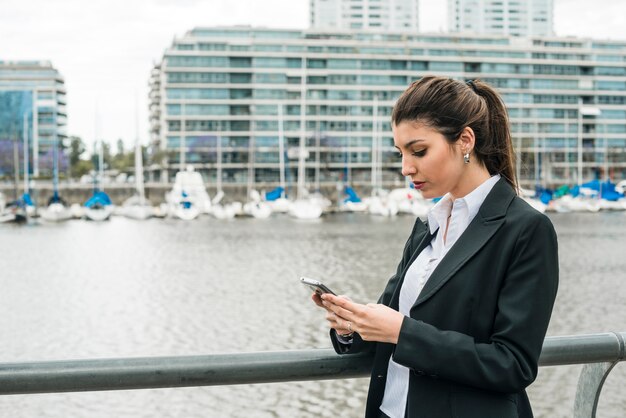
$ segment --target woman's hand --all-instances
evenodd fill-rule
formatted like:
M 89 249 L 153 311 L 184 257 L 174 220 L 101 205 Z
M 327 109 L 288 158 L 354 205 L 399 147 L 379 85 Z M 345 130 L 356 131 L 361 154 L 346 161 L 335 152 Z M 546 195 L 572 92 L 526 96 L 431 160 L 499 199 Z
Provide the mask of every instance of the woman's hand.
M 317 292 L 314 292 L 312 296 L 312 300 L 319 306 L 325 309 L 327 312 L 326 318 L 329 323 L 330 328 L 335 329 L 338 334 L 345 336 L 349 335 L 354 331 L 346 328 L 341 328 L 338 323 L 339 319 L 336 314 L 325 305 L 320 296 Z M 338 297 L 346 300 L 351 302 L 351 299 L 343 295 L 338 296 Z M 347 324 L 344 320 L 343 323 L 345 327 Z
M 362 339 L 366 341 L 376 341 L 396 344 L 397 343 L 404 315 L 399 312 L 381 304 L 370 304 L 364 305 L 353 302 L 344 297 L 338 297 L 331 294 L 324 294 L 319 297 L 323 307 L 325 307 L 329 313 L 327 318 L 331 324 L 331 327 L 341 334 L 346 332 L 358 332 Z

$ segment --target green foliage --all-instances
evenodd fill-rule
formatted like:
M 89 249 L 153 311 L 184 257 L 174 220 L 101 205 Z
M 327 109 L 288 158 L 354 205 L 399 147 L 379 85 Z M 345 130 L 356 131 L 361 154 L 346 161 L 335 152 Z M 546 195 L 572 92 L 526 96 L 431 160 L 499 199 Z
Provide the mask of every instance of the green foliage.
M 69 137 L 69 154 L 70 176 L 73 178 L 79 178 L 83 175 L 89 173 L 89 171 L 93 170 L 93 165 L 91 161 L 83 159 L 86 147 L 81 138 L 76 136 Z

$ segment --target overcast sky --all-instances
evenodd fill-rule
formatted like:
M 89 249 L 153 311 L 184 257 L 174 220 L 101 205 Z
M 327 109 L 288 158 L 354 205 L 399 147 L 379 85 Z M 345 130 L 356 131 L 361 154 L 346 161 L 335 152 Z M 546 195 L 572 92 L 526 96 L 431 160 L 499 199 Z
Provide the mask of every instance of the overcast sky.
M 308 24 L 308 0 L 0 0 L 0 60 L 48 60 L 64 75 L 68 102 L 68 135 L 79 135 L 88 145 L 93 142 L 95 128 L 96 102 L 99 116 L 98 131 L 105 140 L 112 143 L 121 137 L 129 146 L 134 141 L 136 96 L 139 109 L 139 137 L 144 145 L 148 142 L 147 100 L 149 75 L 153 64 L 161 60 L 164 49 L 170 46 L 174 37 L 181 37 L 194 26 L 232 25 L 237 24 L 283 28 L 306 28 Z M 555 0 L 555 33 L 561 35 L 626 40 L 626 0 Z M 446 0 L 420 0 L 420 26 L 422 31 L 446 31 Z

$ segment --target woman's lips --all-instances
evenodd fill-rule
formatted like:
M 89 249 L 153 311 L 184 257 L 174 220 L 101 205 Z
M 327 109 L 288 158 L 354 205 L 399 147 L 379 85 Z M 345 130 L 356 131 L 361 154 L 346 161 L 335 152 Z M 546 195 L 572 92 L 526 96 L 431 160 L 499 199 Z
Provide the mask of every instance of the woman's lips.
M 419 190 L 424 186 L 425 182 L 414 181 L 413 184 L 416 190 Z

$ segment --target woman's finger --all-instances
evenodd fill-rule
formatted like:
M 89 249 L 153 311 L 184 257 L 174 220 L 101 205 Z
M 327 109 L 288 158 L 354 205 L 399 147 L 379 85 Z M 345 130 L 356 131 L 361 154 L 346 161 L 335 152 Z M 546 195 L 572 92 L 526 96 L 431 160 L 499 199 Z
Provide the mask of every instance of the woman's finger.
M 355 312 L 345 308 L 339 305 L 331 303 L 328 299 L 323 299 L 322 302 L 326 309 L 333 312 L 344 319 L 353 321 L 355 318 Z M 361 305 L 356 304 L 353 304 L 353 306 L 357 307 Z
M 321 299 L 329 302 L 334 305 L 336 305 L 348 311 L 353 312 L 358 312 L 363 306 L 352 301 L 345 297 L 340 297 L 330 294 L 321 294 Z

